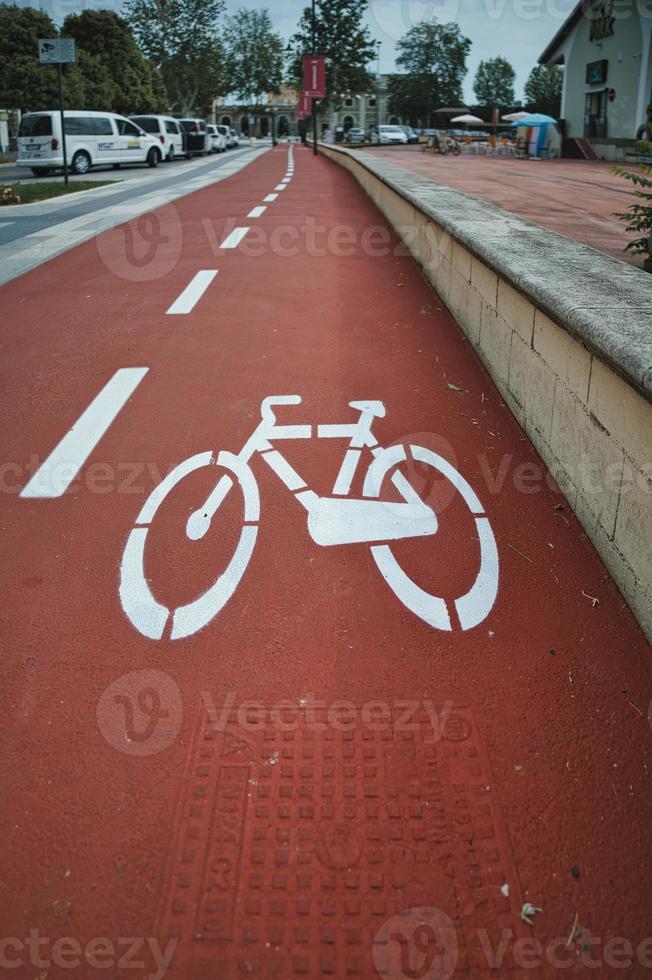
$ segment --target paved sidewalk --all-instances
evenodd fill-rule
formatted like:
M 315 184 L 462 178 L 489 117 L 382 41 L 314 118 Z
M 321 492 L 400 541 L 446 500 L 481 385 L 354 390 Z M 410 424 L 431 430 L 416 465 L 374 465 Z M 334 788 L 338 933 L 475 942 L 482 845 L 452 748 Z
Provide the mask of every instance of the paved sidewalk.
M 642 258 L 622 251 L 629 240 L 624 230 L 624 224 L 613 216 L 614 212 L 623 212 L 634 202 L 631 185 L 611 172 L 611 164 L 599 161 L 561 160 L 522 161 L 506 157 L 475 156 L 463 154 L 458 157 L 438 155 L 422 152 L 418 146 L 398 149 L 360 151 L 382 157 L 393 163 L 519 215 L 638 267 L 642 267 Z
M 2 415 L 0 743 L 3 747 L 3 862 L 0 915 L 14 977 L 128 977 L 127 956 L 147 964 L 137 975 L 196 980 L 548 977 L 592 954 L 604 978 L 613 976 L 612 936 L 633 944 L 627 976 L 643 978 L 652 907 L 646 872 L 651 860 L 652 674 L 648 645 L 597 555 L 465 339 L 379 212 L 346 172 L 304 149 L 277 147 L 231 177 L 156 211 L 156 237 L 136 220 L 69 251 L 3 287 Z

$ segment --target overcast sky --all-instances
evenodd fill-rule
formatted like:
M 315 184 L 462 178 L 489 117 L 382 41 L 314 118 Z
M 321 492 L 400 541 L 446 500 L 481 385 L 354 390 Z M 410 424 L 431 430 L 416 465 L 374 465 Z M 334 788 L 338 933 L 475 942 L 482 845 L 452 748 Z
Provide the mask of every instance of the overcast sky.
M 469 70 L 465 85 L 465 100 L 474 102 L 472 83 L 479 61 L 502 54 L 512 63 L 517 75 L 516 96 L 521 97 L 524 84 L 539 55 L 575 5 L 575 0 L 370 0 L 366 20 L 375 39 L 381 41 L 381 70 L 386 73 L 395 69 L 396 42 L 413 25 L 424 19 L 436 18 L 441 21 L 456 21 L 463 33 L 471 39 L 472 47 L 467 63 Z M 226 0 L 228 9 L 268 7 L 276 27 L 286 39 L 294 32 L 302 10 L 307 3 L 303 0 Z M 85 9 L 107 8 L 120 10 L 123 0 L 33 0 L 32 5 L 47 10 L 58 24 L 67 14 Z M 19 5 L 26 6 L 29 0 L 19 0 Z

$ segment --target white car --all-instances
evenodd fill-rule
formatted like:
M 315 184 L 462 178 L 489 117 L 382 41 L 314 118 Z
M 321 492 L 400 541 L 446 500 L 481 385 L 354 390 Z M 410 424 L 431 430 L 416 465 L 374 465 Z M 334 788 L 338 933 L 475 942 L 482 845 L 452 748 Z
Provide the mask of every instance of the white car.
M 232 138 L 231 133 L 231 129 L 227 126 L 223 124 L 217 124 L 216 127 L 220 134 L 224 136 L 226 143 L 227 148 L 230 148 L 235 145 Z
M 381 144 L 408 144 L 408 139 L 407 135 L 402 128 L 397 125 L 382 125 L 378 127 L 375 141 Z
M 212 152 L 218 152 L 216 153 L 224 152 L 227 148 L 227 140 L 224 134 L 220 132 L 218 126 L 209 123 L 206 128 L 207 132 L 211 139 L 211 144 Z
M 140 128 L 157 139 L 161 146 L 164 160 L 172 161 L 176 156 L 183 156 L 183 135 L 178 121 L 171 117 L 159 115 L 140 115 L 128 117 Z
M 238 135 L 235 129 L 231 128 L 229 130 L 232 142 L 231 145 L 234 146 L 239 146 L 240 140 Z
M 126 117 L 105 112 L 66 110 L 65 117 L 67 162 L 72 172 L 79 175 L 87 173 L 92 167 L 109 164 L 116 168 L 127 163 L 145 163 L 156 168 L 163 158 L 162 147 L 158 141 Z M 30 168 L 36 176 L 44 176 L 64 166 L 60 115 L 58 111 L 30 112 L 22 117 L 19 130 L 17 165 Z

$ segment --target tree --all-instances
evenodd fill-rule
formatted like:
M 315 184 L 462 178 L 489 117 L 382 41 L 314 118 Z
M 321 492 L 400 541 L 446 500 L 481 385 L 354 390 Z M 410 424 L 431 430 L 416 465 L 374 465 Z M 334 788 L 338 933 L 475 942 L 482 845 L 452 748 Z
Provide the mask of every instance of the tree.
M 132 32 L 125 20 L 110 10 L 87 10 L 78 15 L 69 15 L 63 23 L 62 34 L 75 39 L 80 60 L 80 66 L 87 81 L 86 102 L 90 101 L 94 108 L 105 108 L 124 114 L 164 111 L 167 103 L 161 81 L 157 71 L 138 49 Z M 99 91 L 89 100 L 91 84 Z
M 467 71 L 466 60 L 472 42 L 463 36 L 457 24 L 451 23 L 438 24 L 434 19 L 415 24 L 397 44 L 398 56 L 396 60 L 397 65 L 404 70 L 404 74 L 391 76 L 388 85 L 388 100 L 391 109 L 416 124 L 432 125 L 434 112 L 442 106 L 460 104 L 462 100 L 462 83 Z
M 225 63 L 219 31 L 218 20 L 224 8 L 224 0 L 128 0 L 123 9 L 123 14 L 132 28 L 141 50 L 162 73 L 172 107 L 184 115 L 209 111 L 216 96 L 226 94 L 228 87 Z
M 368 5 L 368 0 L 321 0 L 316 9 L 315 38 L 315 48 L 313 52 L 311 8 L 305 8 L 296 34 L 291 38 L 290 47 L 292 52 L 289 73 L 291 82 L 299 88 L 303 89 L 303 56 L 313 53 L 327 56 L 327 87 L 328 97 L 321 104 L 339 108 L 345 95 L 349 93 L 362 93 L 372 89 L 374 82 L 366 67 L 375 56 L 375 43 L 362 19 Z
M 4 107 L 23 111 L 55 108 L 58 104 L 58 91 L 56 70 L 52 67 L 40 65 L 38 55 L 38 38 L 43 37 L 54 37 L 58 33 L 50 17 L 40 10 L 2 4 L 0 8 L 0 104 Z M 84 107 L 80 101 L 83 97 L 83 82 L 79 65 L 63 66 L 65 104 Z
M 537 65 L 530 74 L 524 88 L 525 102 L 528 110 L 540 112 L 551 116 L 555 119 L 559 118 L 560 113 L 563 78 L 563 69 L 555 65 Z
M 280 35 L 274 31 L 268 9 L 251 9 L 241 8 L 227 19 L 223 36 L 226 60 L 228 67 L 231 92 L 239 99 L 246 101 L 253 100 L 257 108 L 266 92 L 279 92 L 283 81 L 284 61 L 284 44 Z
M 499 56 L 481 61 L 477 70 L 473 87 L 479 106 L 505 108 L 510 106 L 515 102 L 514 90 L 515 72 L 510 63 L 504 57 Z

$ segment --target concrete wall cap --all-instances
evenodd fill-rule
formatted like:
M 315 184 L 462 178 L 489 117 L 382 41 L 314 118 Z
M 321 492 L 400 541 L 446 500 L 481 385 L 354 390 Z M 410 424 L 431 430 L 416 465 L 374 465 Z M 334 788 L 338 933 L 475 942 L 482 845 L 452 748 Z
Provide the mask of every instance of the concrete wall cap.
M 323 152 L 347 155 L 443 228 L 474 255 L 604 361 L 652 402 L 652 280 L 650 274 L 499 208 L 363 152 L 358 152 L 338 146 L 322 147 Z

